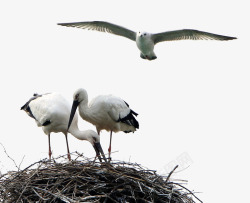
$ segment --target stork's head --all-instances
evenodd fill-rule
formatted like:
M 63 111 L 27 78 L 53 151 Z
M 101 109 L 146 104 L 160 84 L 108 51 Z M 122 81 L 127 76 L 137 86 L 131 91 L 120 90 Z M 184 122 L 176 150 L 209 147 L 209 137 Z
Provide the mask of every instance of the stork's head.
M 96 132 L 92 130 L 89 130 L 84 132 L 87 132 L 87 136 L 86 137 L 89 142 L 93 145 L 96 143 L 100 143 L 100 137 Z
M 106 163 L 107 161 L 107 160 L 105 156 L 102 148 L 100 142 L 100 137 L 97 133 L 92 130 L 87 130 L 89 131 L 85 131 L 87 135 L 87 140 L 92 144 L 95 151 L 96 151 L 96 155 L 100 161 L 101 162 L 102 162 L 102 158 Z
M 86 90 L 82 88 L 78 88 L 80 89 L 76 90 L 73 96 L 74 103 L 75 101 L 79 103 L 83 101 L 86 101 L 88 99 L 88 95 Z
M 86 90 L 82 88 L 77 89 L 73 95 L 73 102 L 70 115 L 68 126 L 68 127 L 67 131 L 69 129 L 71 124 L 74 117 L 74 115 L 78 106 L 81 102 L 83 102 L 87 104 L 88 102 L 88 96 Z

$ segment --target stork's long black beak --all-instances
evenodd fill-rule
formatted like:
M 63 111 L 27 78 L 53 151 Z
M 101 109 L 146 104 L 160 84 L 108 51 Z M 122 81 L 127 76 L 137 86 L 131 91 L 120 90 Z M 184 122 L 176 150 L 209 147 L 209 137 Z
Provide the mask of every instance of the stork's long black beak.
M 76 100 L 74 100 L 72 106 L 69 120 L 68 125 L 67 132 L 69 129 L 75 114 L 77 108 L 79 104 L 80 103 Z
M 100 162 L 102 162 L 102 159 L 103 158 L 106 163 L 107 163 L 107 160 L 105 156 L 102 148 L 100 143 L 98 142 L 99 143 L 94 143 L 93 146 L 96 152 L 96 156 L 97 156 Z M 101 154 L 102 156 L 102 157 L 101 159 Z

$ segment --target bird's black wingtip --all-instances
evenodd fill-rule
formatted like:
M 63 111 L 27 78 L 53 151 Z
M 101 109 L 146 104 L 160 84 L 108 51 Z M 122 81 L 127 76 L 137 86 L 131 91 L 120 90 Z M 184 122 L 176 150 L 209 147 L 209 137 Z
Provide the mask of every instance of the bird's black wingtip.
M 68 23 L 57 23 L 57 25 L 64 26 L 68 26 Z
M 234 40 L 238 38 L 236 37 L 230 37 L 226 38 L 226 40 Z
M 72 25 L 77 24 L 82 22 L 73 22 L 71 23 L 57 23 L 57 25 L 71 27 L 75 27 Z

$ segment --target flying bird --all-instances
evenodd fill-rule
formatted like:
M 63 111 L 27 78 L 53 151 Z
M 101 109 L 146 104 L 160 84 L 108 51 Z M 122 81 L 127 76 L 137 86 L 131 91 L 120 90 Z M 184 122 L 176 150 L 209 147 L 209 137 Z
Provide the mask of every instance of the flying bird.
M 109 154 L 109 159 L 110 161 L 111 146 L 112 136 L 112 132 L 117 132 L 122 131 L 126 133 L 137 131 L 135 130 L 139 128 L 139 123 L 135 118 L 138 114 L 131 109 L 130 109 L 128 104 L 123 100 L 121 98 L 110 95 L 102 95 L 95 97 L 89 104 L 88 99 L 88 95 L 86 89 L 81 88 L 76 90 L 73 96 L 73 102 L 68 127 L 70 127 L 75 113 L 78 106 L 79 106 L 79 113 L 82 118 L 83 119 L 91 123 L 96 126 L 97 132 L 99 136 L 101 130 L 110 131 L 110 142 L 108 150 Z
M 48 135 L 49 153 L 49 160 L 52 154 L 50 140 L 50 135 L 52 132 L 56 133 L 61 132 L 65 135 L 67 147 L 68 159 L 71 160 L 68 142 L 67 136 L 67 132 L 71 133 L 75 137 L 80 140 L 86 140 L 90 142 L 93 146 L 96 152 L 96 154 L 100 161 L 102 161 L 101 154 L 103 158 L 106 162 L 106 159 L 101 146 L 100 141 L 100 137 L 95 131 L 91 130 L 80 131 L 78 127 L 78 115 L 76 114 L 72 119 L 72 125 L 68 130 L 68 124 L 70 113 L 71 107 L 68 101 L 61 95 L 57 93 L 49 93 L 40 95 L 35 93 L 32 98 L 21 107 L 21 110 L 23 110 L 31 117 L 36 121 L 38 127 L 42 127 L 45 134 Z
M 90 22 L 84 22 L 62 23 L 58 23 L 58 25 L 70 27 L 82 28 L 83 29 L 94 30 L 102 32 L 106 32 L 124 37 L 136 42 L 136 44 L 141 53 L 140 52 L 140 57 L 143 59 L 153 60 L 157 58 L 154 52 L 154 47 L 157 43 L 165 41 L 186 40 L 229 40 L 238 39 L 235 37 L 225 36 L 196 30 L 190 29 L 186 29 L 180 30 L 170 31 L 159 33 L 154 33 L 156 34 L 144 32 L 138 31 L 140 32 L 135 32 L 124 27 L 107 22 L 101 21 L 92 21 Z

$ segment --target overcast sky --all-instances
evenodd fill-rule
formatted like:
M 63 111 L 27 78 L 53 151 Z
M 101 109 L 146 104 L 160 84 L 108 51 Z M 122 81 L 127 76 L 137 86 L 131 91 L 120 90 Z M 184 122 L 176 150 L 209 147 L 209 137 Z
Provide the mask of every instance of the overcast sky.
M 1 57 L 0 64 L 2 72 L 0 76 L 1 98 L 1 132 L 0 141 L 4 146 L 9 155 L 19 165 L 24 157 L 21 169 L 36 161 L 48 157 L 48 140 L 46 135 L 25 112 L 20 111 L 20 107 L 35 93 L 60 92 L 71 104 L 73 92 L 81 86 L 88 91 L 90 99 L 100 94 L 112 94 L 123 98 L 138 115 L 140 129 L 133 134 L 118 133 L 113 135 L 112 150 L 117 152 L 112 155 L 114 160 L 137 162 L 148 168 L 157 170 L 162 174 L 167 174 L 175 164 L 179 164 L 181 172 L 174 174 L 174 177 L 188 180 L 187 188 L 201 193 L 196 195 L 205 202 L 243 202 L 247 198 L 250 166 L 249 162 L 250 104 L 249 90 L 250 86 L 249 38 L 250 34 L 249 23 L 250 16 L 247 1 L 210 0 L 206 2 L 197 0 L 181 1 L 150 1 L 75 1 L 53 0 L 33 1 L 29 0 L 0 2 L 1 37 L 0 42 Z M 142 60 L 134 42 L 125 38 L 109 34 L 59 26 L 56 23 L 86 21 L 92 20 L 109 21 L 136 31 L 160 32 L 179 29 L 196 29 L 213 33 L 237 37 L 237 40 L 223 42 L 219 41 L 181 41 L 156 44 L 155 51 L 158 58 L 153 61 Z M 80 141 L 69 135 L 70 151 L 78 151 L 90 158 L 96 154 L 88 142 Z M 51 136 L 53 155 L 55 157 L 66 153 L 65 135 L 58 133 Z M 0 145 L 0 171 L 4 173 L 9 170 L 17 170 Z M 102 130 L 101 137 L 102 148 L 107 152 L 109 141 L 109 133 Z M 80 129 L 95 129 L 95 127 L 79 118 Z

